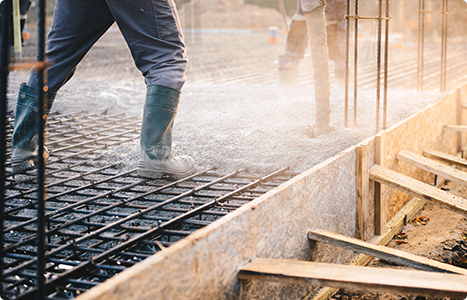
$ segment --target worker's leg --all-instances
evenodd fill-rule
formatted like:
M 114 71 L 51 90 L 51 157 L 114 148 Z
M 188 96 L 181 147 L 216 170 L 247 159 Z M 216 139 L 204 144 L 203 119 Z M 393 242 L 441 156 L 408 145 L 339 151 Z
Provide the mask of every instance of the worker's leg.
M 345 43 L 346 36 L 345 27 L 345 21 L 346 5 L 345 0 L 327 0 L 326 13 L 326 19 L 331 25 L 327 25 L 327 33 L 329 53 L 330 59 L 334 61 L 334 70 L 335 76 L 338 80 L 343 81 L 345 74 L 345 55 L 346 50 Z
M 314 126 L 314 137 L 327 133 L 331 130 L 329 125 L 330 121 L 330 92 L 329 69 L 329 57 L 327 43 L 326 28 L 325 13 L 324 15 L 325 4 L 325 0 L 311 0 L 302 2 L 302 7 L 305 13 L 310 43 L 314 78 L 315 90 L 316 120 Z
M 305 51 L 308 43 L 305 17 L 301 8 L 301 1 L 298 0 L 297 5 L 297 10 L 293 17 L 292 22 L 287 37 L 285 54 L 279 57 L 278 65 L 279 71 L 279 76 L 278 85 L 296 85 L 298 78 L 298 68 L 300 60 L 304 57 Z
M 47 79 L 48 90 L 46 96 L 47 101 L 46 116 L 51 108 L 55 95 L 59 88 L 71 78 L 78 64 L 91 47 L 110 26 L 113 22 L 113 18 L 104 0 L 58 0 L 55 7 L 53 24 L 47 39 L 47 55 L 50 66 L 47 70 L 48 80 Z M 27 85 L 22 84 L 19 91 L 15 119 L 14 131 L 12 141 L 13 150 L 12 165 L 14 171 L 20 171 L 35 165 L 34 158 L 37 153 L 37 129 L 35 125 L 37 99 L 38 91 L 42 89 L 39 85 L 39 74 L 32 71 Z
M 194 162 L 192 158 L 186 156 L 176 157 L 172 156 L 172 139 L 173 125 L 180 97 L 180 91 L 185 81 L 186 59 L 185 47 L 178 17 L 173 0 L 106 0 L 118 24 L 131 51 L 136 65 L 144 76 L 147 87 L 146 101 L 144 109 L 141 136 L 141 156 L 138 166 L 138 173 L 142 176 L 154 178 L 160 178 L 163 174 L 175 177 L 182 177 L 192 174 L 195 170 Z

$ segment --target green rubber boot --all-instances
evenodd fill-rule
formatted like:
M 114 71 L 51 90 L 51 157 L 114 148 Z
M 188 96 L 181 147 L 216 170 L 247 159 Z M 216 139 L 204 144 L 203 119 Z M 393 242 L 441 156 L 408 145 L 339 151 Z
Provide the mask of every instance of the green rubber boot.
M 12 138 L 12 152 L 11 165 L 13 172 L 18 173 L 34 167 L 36 166 L 36 160 L 38 149 L 37 143 L 38 139 L 38 134 L 36 125 L 37 105 L 37 97 L 38 93 L 37 89 L 28 86 L 24 83 L 22 83 L 19 90 L 15 117 L 14 130 Z M 44 112 L 45 118 L 43 118 L 44 126 L 56 95 L 55 93 L 46 93 L 47 102 L 47 106 Z M 48 151 L 44 146 L 44 159 L 48 159 Z
M 174 89 L 157 85 L 148 85 L 141 132 L 141 154 L 138 166 L 138 175 L 155 179 L 160 178 L 164 175 L 177 178 L 185 177 L 193 174 L 196 170 L 194 160 L 188 156 L 182 156 L 176 157 L 171 154 L 173 125 L 180 97 L 180 92 Z

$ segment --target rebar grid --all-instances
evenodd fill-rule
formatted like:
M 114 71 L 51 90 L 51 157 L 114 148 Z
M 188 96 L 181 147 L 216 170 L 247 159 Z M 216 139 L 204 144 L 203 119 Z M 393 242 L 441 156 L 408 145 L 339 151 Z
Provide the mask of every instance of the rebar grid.
M 359 0 L 353 0 L 354 15 L 350 15 L 351 0 L 346 0 L 346 60 L 345 83 L 345 110 L 344 114 L 345 126 L 348 126 L 349 95 L 350 55 L 350 21 L 354 21 L 353 58 L 353 98 L 354 126 L 358 126 L 357 114 L 358 108 L 359 66 L 358 67 L 359 49 L 359 20 L 377 20 L 377 49 L 376 74 L 376 117 L 375 132 L 377 133 L 380 127 L 381 95 L 381 84 L 383 84 L 383 123 L 382 129 L 386 129 L 387 111 L 388 66 L 389 58 L 389 44 L 388 40 L 389 34 L 389 22 L 391 19 L 389 12 L 390 6 L 390 0 L 378 0 L 378 16 L 374 17 L 370 16 L 361 16 L 359 10 Z M 381 81 L 381 74 L 383 68 L 383 83 Z M 385 38 L 383 44 L 383 25 Z
M 441 36 L 440 65 L 439 69 L 440 75 L 439 88 L 440 92 L 446 92 L 447 88 L 447 74 L 448 70 L 447 63 L 447 54 L 448 32 L 448 18 L 449 14 L 448 9 L 448 0 L 442 0 L 442 10 L 438 11 L 426 10 L 425 5 L 425 0 L 419 0 L 419 8 L 418 12 L 419 16 L 418 41 L 418 57 L 417 80 L 417 89 L 423 91 L 425 87 L 424 85 L 425 77 L 425 27 L 426 15 L 441 14 Z
M 95 115 L 73 114 L 69 115 L 51 115 L 47 131 L 51 155 L 47 165 L 47 187 L 44 218 L 45 254 L 44 285 L 45 299 L 70 299 L 186 236 L 260 196 L 296 175 L 282 169 L 265 176 L 252 176 L 245 168 L 226 175 L 217 174 L 214 170 L 201 171 L 191 176 L 175 181 L 168 178 L 156 180 L 141 178 L 136 175 L 135 169 L 121 169 L 118 163 L 109 163 L 103 158 L 108 145 L 117 145 L 139 138 L 140 119 L 118 115 Z M 34 171 L 28 171 L 23 174 L 13 174 L 7 167 L 5 191 L 2 235 L 4 239 L 3 282 L 3 299 L 32 299 L 37 292 L 37 222 L 38 190 Z

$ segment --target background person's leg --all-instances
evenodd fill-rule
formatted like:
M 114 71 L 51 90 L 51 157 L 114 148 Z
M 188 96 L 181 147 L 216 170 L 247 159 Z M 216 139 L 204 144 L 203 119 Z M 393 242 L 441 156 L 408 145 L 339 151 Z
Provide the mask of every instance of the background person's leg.
M 301 0 L 297 0 L 297 10 L 293 17 L 289 32 L 288 32 L 286 44 L 285 55 L 279 56 L 278 65 L 279 76 L 278 81 L 278 85 L 296 85 L 298 81 L 298 73 L 300 60 L 303 58 L 308 44 L 307 31 L 305 17 L 301 7 Z

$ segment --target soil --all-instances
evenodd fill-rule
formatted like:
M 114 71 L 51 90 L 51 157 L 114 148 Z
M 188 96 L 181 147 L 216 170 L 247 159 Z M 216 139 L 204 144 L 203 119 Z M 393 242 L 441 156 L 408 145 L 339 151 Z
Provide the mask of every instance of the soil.
M 427 203 L 402 229 L 388 245 L 388 246 L 396 249 L 467 269 L 467 218 L 459 214 L 430 203 Z M 405 299 L 410 300 L 447 300 L 451 298 L 436 298 L 416 296 L 375 293 L 367 293 L 345 290 L 341 290 L 330 299 L 339 300 L 348 300 L 352 299 L 361 300 L 373 299 L 386 300 L 401 300 Z M 467 187 L 451 182 L 444 182 L 442 189 L 463 197 L 467 197 Z M 369 265 L 371 267 L 377 267 L 407 269 L 407 268 L 393 265 L 389 262 L 378 259 L 374 259 Z

